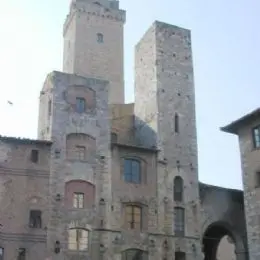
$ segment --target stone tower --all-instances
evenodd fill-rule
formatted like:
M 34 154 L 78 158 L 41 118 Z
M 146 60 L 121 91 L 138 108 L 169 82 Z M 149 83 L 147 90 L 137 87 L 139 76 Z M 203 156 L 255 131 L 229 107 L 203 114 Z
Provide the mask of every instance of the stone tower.
M 91 259 L 98 259 L 99 255 L 93 255 L 100 252 L 99 247 L 103 242 L 98 230 L 101 224 L 103 228 L 109 226 L 109 222 L 103 223 L 104 214 L 100 213 L 101 198 L 105 198 L 108 206 L 111 200 L 111 181 L 108 175 L 110 155 L 109 145 L 110 141 L 110 128 L 108 110 L 108 93 L 109 85 L 107 81 L 59 72 L 53 72 L 47 76 L 41 95 L 40 111 L 48 110 L 44 113 L 46 118 L 41 119 L 47 123 L 39 124 L 39 133 L 43 134 L 43 138 L 51 137 L 53 143 L 50 156 L 49 203 L 49 219 L 47 227 L 47 257 L 54 259 L 72 259 L 76 244 L 67 238 L 81 237 L 81 250 L 76 259 L 91 257 Z M 55 254 L 55 247 L 61 248 L 61 253 Z M 91 231 L 91 251 L 89 245 Z M 98 217 L 102 215 L 102 220 Z
M 158 148 L 157 191 L 157 197 L 159 217 L 159 230 L 168 236 L 173 251 L 186 252 L 186 260 L 201 259 L 199 205 L 196 126 L 195 111 L 195 98 L 193 78 L 193 69 L 190 31 L 171 25 L 156 21 L 136 46 L 135 67 L 135 96 L 136 136 L 141 146 L 153 146 Z M 184 188 L 183 198 L 177 198 L 174 194 L 174 186 L 178 183 L 182 183 Z M 184 218 L 184 227 L 179 225 Z M 177 237 L 184 235 L 185 239 Z
M 110 81 L 109 104 L 124 104 L 124 68 L 123 47 L 124 43 L 123 39 L 124 35 L 125 11 L 119 9 L 119 2 L 116 0 L 71 0 L 70 11 L 65 22 L 63 34 L 64 36 L 64 54 L 63 71 L 69 73 L 76 74 L 82 76 L 93 77 Z
M 260 146 L 260 110 L 259 108 L 254 111 L 248 114 L 226 126 L 222 128 L 223 131 L 234 134 L 238 135 L 239 139 L 240 152 L 241 156 L 244 197 L 245 213 L 247 230 L 247 234 L 249 257 L 250 260 L 256 260 L 260 259 L 260 227 L 259 223 L 260 219 L 260 207 L 259 203 L 260 193 Z

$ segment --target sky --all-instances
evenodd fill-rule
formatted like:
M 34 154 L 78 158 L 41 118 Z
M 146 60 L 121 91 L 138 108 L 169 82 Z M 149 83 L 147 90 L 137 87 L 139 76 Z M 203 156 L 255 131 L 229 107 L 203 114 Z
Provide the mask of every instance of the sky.
M 191 30 L 193 54 L 196 100 L 197 129 L 198 137 L 199 176 L 200 181 L 214 185 L 242 189 L 241 166 L 237 136 L 221 132 L 219 128 L 253 110 L 259 106 L 260 44 L 260 35 L 259 30 L 260 18 L 259 14 L 260 6 L 259 0 L 142 0 L 120 0 L 120 6 L 127 11 L 127 21 L 125 27 L 125 76 L 126 102 L 134 102 L 134 46 L 153 22 L 157 20 L 183 27 Z M 69 9 L 69 0 L 47 0 L 43 1 L 27 0 L 1 0 L 0 17 L 0 71 L 1 75 L 0 94 L 0 135 L 37 138 L 38 110 L 38 102 L 39 94 L 46 76 L 50 71 L 62 69 L 63 40 L 62 35 L 62 26 Z M 12 101 L 13 105 L 8 105 L 7 100 Z

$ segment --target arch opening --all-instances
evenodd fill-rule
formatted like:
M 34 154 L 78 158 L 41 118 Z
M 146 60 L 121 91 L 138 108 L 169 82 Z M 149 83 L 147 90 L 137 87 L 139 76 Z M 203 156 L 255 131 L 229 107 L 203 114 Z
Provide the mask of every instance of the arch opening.
M 205 232 L 203 236 L 203 244 L 204 260 L 215 260 L 217 259 L 222 260 L 226 259 L 235 260 L 237 259 L 236 256 L 235 252 L 236 242 L 235 238 L 232 233 L 228 227 L 221 223 L 216 223 L 211 225 L 210 225 Z

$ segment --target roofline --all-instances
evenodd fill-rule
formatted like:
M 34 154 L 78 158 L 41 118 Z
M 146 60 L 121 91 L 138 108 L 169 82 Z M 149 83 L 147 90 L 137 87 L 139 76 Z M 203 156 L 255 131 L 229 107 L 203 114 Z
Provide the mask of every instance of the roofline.
M 30 139 L 26 138 L 22 138 L 14 137 L 4 136 L 0 135 L 0 141 L 1 141 L 9 143 L 18 143 L 24 145 L 28 144 L 43 145 L 51 146 L 52 144 L 52 142 L 47 140 Z
M 111 144 L 112 149 L 115 146 L 124 148 L 135 149 L 141 150 L 154 153 L 157 153 L 159 150 L 155 148 L 144 147 L 135 145 L 126 144 L 114 142 L 112 143 Z
M 236 120 L 225 126 L 220 128 L 221 131 L 233 134 L 238 134 L 238 131 L 242 126 L 256 118 L 260 117 L 260 108 L 258 108 L 249 113 Z
M 199 187 L 211 188 L 213 189 L 220 190 L 224 190 L 234 192 L 243 193 L 243 190 L 239 189 L 228 188 L 224 187 L 218 186 L 213 185 L 204 183 L 203 182 L 199 182 Z

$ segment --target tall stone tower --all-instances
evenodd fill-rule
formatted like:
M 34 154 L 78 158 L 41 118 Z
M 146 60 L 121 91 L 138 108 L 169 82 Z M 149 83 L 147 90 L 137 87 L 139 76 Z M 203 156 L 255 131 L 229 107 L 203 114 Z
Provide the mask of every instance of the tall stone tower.
M 121 104 L 124 103 L 124 60 L 123 56 L 124 40 L 123 41 L 124 33 L 125 11 L 119 9 L 119 2 L 116 0 L 72 0 L 69 14 L 64 25 L 64 57 L 63 68 L 64 72 L 75 74 L 82 76 L 99 78 L 110 82 L 109 103 Z
M 239 138 L 239 142 L 241 159 L 243 183 L 245 212 L 246 221 L 247 229 L 247 236 L 249 256 L 249 260 L 256 260 L 260 259 L 260 206 L 259 202 L 260 194 L 260 124 L 260 110 L 259 108 L 254 111 L 236 120 L 230 124 L 222 128 L 222 130 L 229 133 L 236 134 Z
M 135 126 L 139 143 L 144 146 L 153 146 L 159 148 L 157 176 L 157 185 L 159 221 L 159 230 L 168 236 L 174 251 L 186 252 L 186 259 L 190 260 L 201 259 L 200 232 L 199 211 L 200 213 L 198 185 L 197 145 L 195 111 L 195 99 L 193 79 L 193 70 L 191 44 L 190 31 L 171 25 L 156 21 L 136 46 L 135 69 L 136 74 L 135 91 L 135 113 L 136 119 Z M 174 187 L 182 184 L 184 188 L 183 197 L 175 196 Z M 179 224 L 184 222 L 186 225 Z

